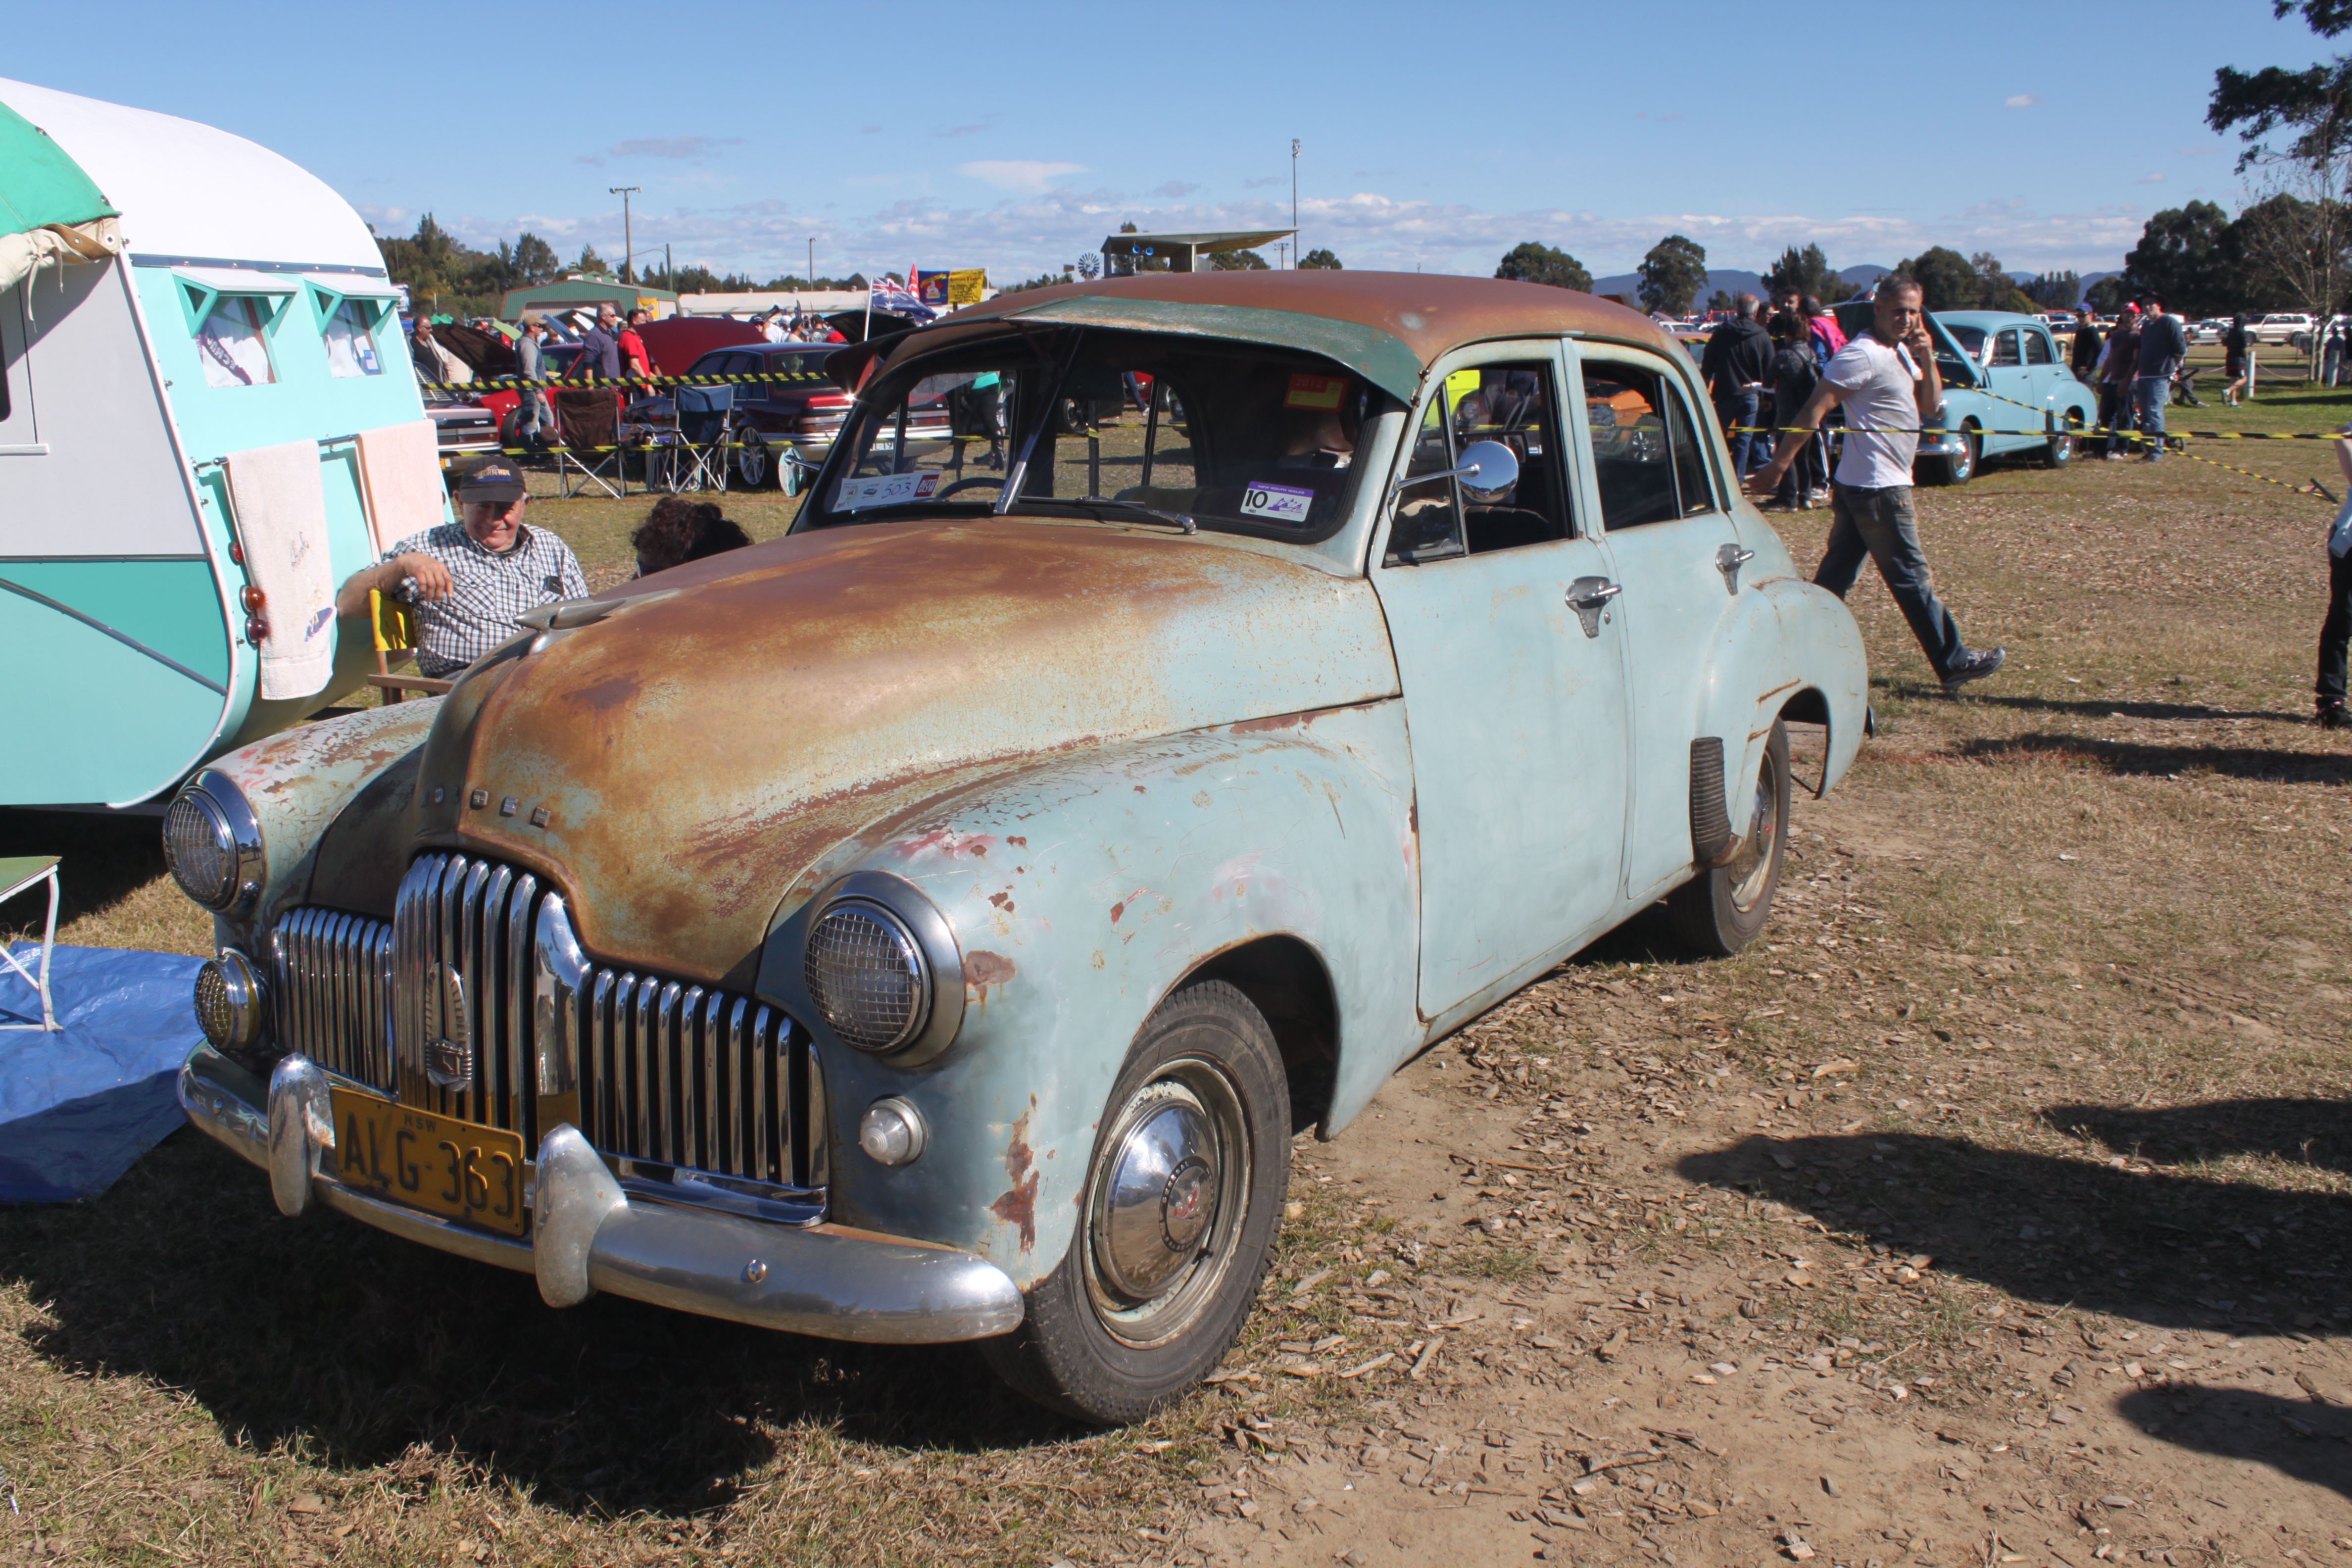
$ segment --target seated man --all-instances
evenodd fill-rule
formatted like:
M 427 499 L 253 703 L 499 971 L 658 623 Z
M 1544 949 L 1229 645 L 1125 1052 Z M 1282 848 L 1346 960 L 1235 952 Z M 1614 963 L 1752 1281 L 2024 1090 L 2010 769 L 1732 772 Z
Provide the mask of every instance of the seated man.
M 418 671 L 435 679 L 453 676 L 524 629 L 514 618 L 529 609 L 589 593 L 582 570 L 571 549 L 554 534 L 522 524 L 528 497 L 520 470 L 509 459 L 495 457 L 478 463 L 460 481 L 457 496 L 460 523 L 440 525 L 399 542 L 379 563 L 356 572 L 340 589 L 335 607 L 340 617 L 364 616 L 371 590 L 395 594 L 419 608 Z

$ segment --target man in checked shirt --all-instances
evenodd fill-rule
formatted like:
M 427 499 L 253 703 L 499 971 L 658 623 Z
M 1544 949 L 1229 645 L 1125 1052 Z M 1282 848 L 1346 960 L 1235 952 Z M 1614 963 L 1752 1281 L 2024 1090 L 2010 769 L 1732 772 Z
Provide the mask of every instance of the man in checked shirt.
M 399 542 L 379 563 L 356 572 L 339 590 L 336 609 L 341 617 L 365 616 L 371 589 L 395 594 L 417 606 L 419 626 L 418 669 L 425 676 L 438 679 L 455 675 L 524 629 L 515 618 L 529 609 L 589 593 L 582 569 L 569 546 L 551 532 L 524 526 L 527 494 L 521 472 L 508 458 L 493 458 L 479 462 L 461 479 L 457 496 L 459 523 L 440 525 Z

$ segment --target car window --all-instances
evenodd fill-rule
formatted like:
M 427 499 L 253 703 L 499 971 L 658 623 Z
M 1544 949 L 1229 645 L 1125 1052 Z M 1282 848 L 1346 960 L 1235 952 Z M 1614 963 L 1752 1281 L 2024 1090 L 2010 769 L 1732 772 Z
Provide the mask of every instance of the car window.
M 1559 540 L 1575 532 L 1558 425 L 1557 383 L 1550 361 L 1507 361 L 1455 372 L 1442 382 L 1423 412 L 1383 555 L 1384 564 L 1417 563 L 1455 555 L 1482 553 Z M 1455 468 L 1464 447 L 1485 440 L 1509 447 L 1519 461 L 1519 479 L 1501 496 L 1479 498 L 1464 493 L 1457 480 L 1412 480 Z
M 2001 331 L 1996 335 L 1993 353 L 1989 363 L 1995 367 L 2011 367 L 2022 364 L 2022 356 L 2020 345 L 2020 329 L 2011 328 Z
M 1684 399 L 1670 380 L 1654 370 L 1588 359 L 1585 367 L 1585 401 L 1603 525 L 1611 531 L 1633 528 L 1718 509 L 1706 461 Z
M 1348 515 L 1361 472 L 1352 462 L 1362 423 L 1394 402 L 1337 363 L 1304 351 L 1127 330 L 1013 333 L 935 354 L 889 372 L 865 393 L 818 504 L 807 513 L 813 527 L 882 520 L 900 507 L 971 506 L 974 510 L 1063 516 L 1087 505 L 1148 509 L 1210 529 L 1310 541 L 1328 537 Z
M 2049 339 L 2042 332 L 2027 331 L 2024 335 L 2025 361 L 2030 364 L 2046 364 L 2055 363 L 2055 356 Z

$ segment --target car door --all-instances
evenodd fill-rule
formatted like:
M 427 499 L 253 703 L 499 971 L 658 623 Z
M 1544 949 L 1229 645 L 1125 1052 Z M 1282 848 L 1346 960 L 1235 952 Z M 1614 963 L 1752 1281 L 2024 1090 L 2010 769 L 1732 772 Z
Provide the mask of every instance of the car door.
M 1587 527 L 1559 416 L 1566 365 L 1555 342 L 1486 345 L 1443 363 L 1415 416 L 1413 451 L 1373 548 L 1370 574 L 1388 621 L 1404 691 L 1414 783 L 1421 900 L 1420 1010 L 1432 1018 L 1606 930 L 1617 918 L 1627 764 L 1627 721 L 1622 630 L 1608 552 Z M 1519 479 L 1508 493 L 1479 500 L 1445 478 L 1465 445 L 1501 439 L 1520 457 Z
M 2033 396 L 2034 389 L 2024 363 L 2023 329 L 2011 325 L 1992 332 L 1986 355 L 1985 389 L 2006 401 L 1996 405 L 1982 444 L 1985 453 L 2002 452 L 2041 440 L 2038 435 L 2029 437 L 2019 434 L 2030 425 L 2038 426 L 2039 421 L 2029 416 L 2028 410 L 2041 407 Z
M 1743 549 L 1715 462 L 1715 442 L 1703 438 L 1686 387 L 1665 361 L 1637 350 L 1584 343 L 1576 354 L 1583 430 L 1579 442 L 1590 454 L 1588 507 L 1599 517 L 1622 592 L 1619 599 L 1629 681 L 1632 760 L 1623 884 L 1629 900 L 1646 903 L 1689 871 L 1693 858 L 1689 815 L 1691 751 L 1717 628 L 1730 608 Z M 1745 735 L 1725 739 L 1744 746 Z
M 2061 405 L 2061 391 L 2070 375 L 2052 335 L 2044 328 L 2028 327 L 2021 329 L 2025 374 L 2032 390 L 2029 400 L 2046 416 L 2045 429 L 2063 423 L 2065 410 Z M 2021 425 L 2030 426 L 2034 422 L 2021 419 Z

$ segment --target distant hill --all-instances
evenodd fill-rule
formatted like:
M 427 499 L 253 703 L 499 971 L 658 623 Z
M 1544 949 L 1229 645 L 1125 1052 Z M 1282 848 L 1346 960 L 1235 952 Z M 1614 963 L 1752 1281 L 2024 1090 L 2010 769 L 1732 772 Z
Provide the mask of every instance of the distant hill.
M 1721 289 L 1734 296 L 1743 292 L 1764 296 L 1762 274 L 1741 269 L 1709 269 L 1706 285 L 1702 288 L 1693 304 L 1702 310 L 1715 289 Z M 1838 276 L 1850 286 L 1844 298 L 1849 298 L 1872 285 L 1892 268 L 1875 264 L 1861 264 L 1839 269 Z M 1591 291 L 1597 295 L 1622 294 L 1638 306 L 1639 273 L 1627 273 L 1596 279 Z M 2103 279 L 2118 275 L 2114 270 L 2084 274 L 2080 282 L 2085 289 Z M 2007 275 L 2021 284 L 2038 275 L 2034 272 L 2012 270 Z

